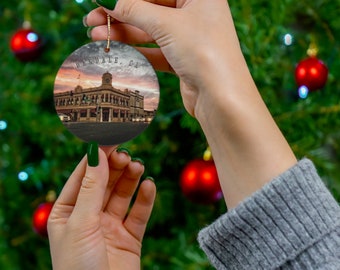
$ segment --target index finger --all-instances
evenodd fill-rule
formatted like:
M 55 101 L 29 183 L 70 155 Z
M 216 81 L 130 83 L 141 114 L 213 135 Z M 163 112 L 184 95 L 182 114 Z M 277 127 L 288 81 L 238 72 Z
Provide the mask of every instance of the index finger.
M 105 25 L 106 23 L 106 14 L 107 14 L 103 8 L 99 7 L 92 10 L 85 16 L 83 20 L 84 26 L 92 26 Z M 149 2 L 157 5 L 169 7 L 176 7 L 176 0 L 146 0 L 144 1 Z
M 99 8 L 94 9 L 88 13 L 88 15 L 84 17 L 84 21 L 83 22 L 85 26 L 93 26 L 106 25 L 107 21 L 106 13 L 104 9 L 101 7 L 97 7 Z M 159 5 L 170 7 L 176 7 L 176 0 L 146 0 L 144 1 Z

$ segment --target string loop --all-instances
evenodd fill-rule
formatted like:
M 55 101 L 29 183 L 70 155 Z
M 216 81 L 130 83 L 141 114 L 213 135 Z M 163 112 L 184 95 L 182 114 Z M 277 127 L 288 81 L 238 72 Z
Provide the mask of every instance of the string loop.
M 107 14 L 107 44 L 105 48 L 104 49 L 104 50 L 107 54 L 110 50 L 110 42 L 111 26 L 111 18 L 109 14 Z

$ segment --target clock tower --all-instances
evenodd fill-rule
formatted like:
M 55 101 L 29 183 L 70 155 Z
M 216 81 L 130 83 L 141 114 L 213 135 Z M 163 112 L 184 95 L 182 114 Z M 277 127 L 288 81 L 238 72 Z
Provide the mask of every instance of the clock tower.
M 112 86 L 112 74 L 111 74 L 108 72 L 107 72 L 103 74 L 102 77 L 102 85 L 107 85 Z

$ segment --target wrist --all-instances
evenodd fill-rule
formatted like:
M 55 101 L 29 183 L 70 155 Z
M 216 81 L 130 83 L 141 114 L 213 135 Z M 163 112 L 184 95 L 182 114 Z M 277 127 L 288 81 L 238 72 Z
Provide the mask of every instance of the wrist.
M 232 50 L 233 54 L 224 56 L 216 55 L 207 58 L 204 65 L 206 66 L 204 74 L 202 74 L 197 88 L 198 90 L 197 101 L 194 108 L 195 116 L 201 124 L 210 123 L 215 120 L 220 123 L 219 117 L 214 117 L 219 115 L 228 118 L 229 114 L 233 112 L 233 107 L 240 105 L 245 102 L 245 98 L 251 98 L 261 99 L 255 84 L 250 73 L 245 60 L 240 50 Z M 211 118 L 207 116 L 211 114 Z
M 225 199 L 229 208 L 233 208 L 241 201 L 296 163 L 296 159 L 289 146 L 273 119 L 262 99 L 244 61 L 237 63 L 234 68 L 227 67 L 230 62 L 223 68 L 219 68 L 209 80 L 210 88 L 200 89 L 195 108 L 195 115 L 205 134 L 212 151 Z

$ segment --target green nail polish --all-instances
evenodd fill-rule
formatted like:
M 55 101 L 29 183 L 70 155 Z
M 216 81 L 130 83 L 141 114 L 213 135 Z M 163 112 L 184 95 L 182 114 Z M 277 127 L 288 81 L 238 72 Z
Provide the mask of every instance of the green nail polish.
M 99 162 L 98 151 L 98 143 L 96 142 L 90 142 L 88 145 L 87 153 L 88 165 L 92 167 L 94 167 L 98 166 Z
M 111 10 L 113 10 L 114 9 L 117 2 L 117 0 L 95 0 L 95 1 L 98 5 L 108 9 Z
M 144 165 L 144 161 L 142 159 L 138 158 L 133 158 L 130 160 L 134 162 L 138 162 L 143 165 Z
M 155 182 L 154 178 L 150 176 L 148 176 L 144 179 L 147 180 L 149 180 L 153 182 Z
M 120 153 L 124 153 L 130 156 L 130 154 L 129 150 L 123 147 L 120 147 L 116 149 L 116 152 Z
M 91 39 L 93 37 L 91 35 L 92 29 L 91 27 L 87 29 L 87 37 Z
M 85 27 L 89 27 L 87 23 L 87 15 L 85 15 L 82 20 L 83 26 Z

